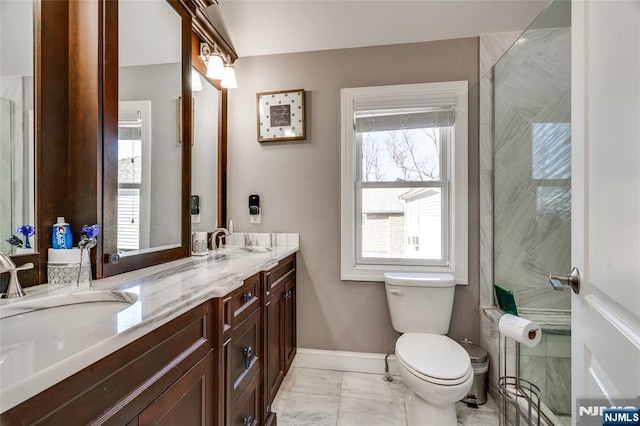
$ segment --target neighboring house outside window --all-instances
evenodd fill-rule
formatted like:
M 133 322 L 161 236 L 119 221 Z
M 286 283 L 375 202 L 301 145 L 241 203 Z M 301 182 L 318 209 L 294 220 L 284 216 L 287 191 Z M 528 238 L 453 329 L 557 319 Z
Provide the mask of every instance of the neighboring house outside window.
M 342 119 L 341 278 L 346 280 L 381 281 L 384 271 L 399 270 L 445 272 L 453 273 L 458 283 L 467 284 L 467 82 L 456 82 L 342 89 Z

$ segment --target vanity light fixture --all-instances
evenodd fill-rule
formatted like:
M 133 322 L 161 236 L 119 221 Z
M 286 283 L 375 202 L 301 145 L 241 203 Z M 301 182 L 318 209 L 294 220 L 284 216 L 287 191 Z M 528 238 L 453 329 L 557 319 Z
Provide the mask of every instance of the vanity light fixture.
M 234 69 L 230 61 L 225 64 L 223 75 L 221 82 L 221 87 L 229 89 L 237 88 L 238 86 Z
M 212 49 L 208 43 L 200 43 L 200 55 L 203 59 L 207 68 L 206 77 L 216 80 L 221 80 L 223 76 L 224 66 L 224 61 L 221 53 L 215 43 Z
M 231 60 L 230 55 L 224 56 L 215 43 L 214 44 L 212 49 L 208 43 L 200 43 L 200 55 L 203 59 L 207 68 L 206 77 L 212 79 L 221 81 L 220 85 L 224 88 L 230 89 L 238 87 L 234 69 Z

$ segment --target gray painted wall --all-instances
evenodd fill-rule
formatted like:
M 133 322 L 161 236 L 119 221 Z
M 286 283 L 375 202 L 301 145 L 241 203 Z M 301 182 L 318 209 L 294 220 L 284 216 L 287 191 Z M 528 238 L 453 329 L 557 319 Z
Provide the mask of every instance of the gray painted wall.
M 192 148 L 192 194 L 199 195 L 200 199 L 200 223 L 192 223 L 192 231 L 211 231 L 216 228 L 218 220 L 217 216 L 218 154 L 218 141 L 219 91 L 205 78 L 201 76 L 203 91 L 193 92 L 195 102 L 194 119 L 194 144 Z
M 182 93 L 182 71 L 180 63 L 142 66 L 121 67 L 119 71 L 119 101 L 150 100 L 152 120 L 151 191 L 150 247 L 172 244 L 181 244 L 181 213 L 182 149 L 177 140 L 177 99 Z
M 29 76 L 33 75 L 33 52 L 34 48 L 33 39 L 33 7 L 34 3 L 30 1 L 0 1 L 0 76 Z
M 382 353 L 392 350 L 397 335 L 391 325 L 382 283 L 340 281 L 340 88 L 463 80 L 469 80 L 469 285 L 457 287 L 450 336 L 457 339 L 467 337 L 477 342 L 479 335 L 479 211 L 478 110 L 478 38 L 468 38 L 434 42 L 240 58 L 235 67 L 240 87 L 229 93 L 228 212 L 237 232 L 296 232 L 300 234 L 301 251 L 298 255 L 298 346 L 305 348 Z M 307 137 L 305 141 L 260 143 L 256 141 L 256 92 L 299 88 L 306 89 Z M 253 193 L 261 195 L 262 223 L 256 226 L 249 223 L 247 197 Z

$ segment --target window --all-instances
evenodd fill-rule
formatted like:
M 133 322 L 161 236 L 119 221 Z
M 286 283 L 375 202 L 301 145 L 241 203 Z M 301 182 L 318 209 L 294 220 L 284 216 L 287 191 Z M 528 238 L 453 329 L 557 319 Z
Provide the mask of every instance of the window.
M 570 220 L 571 214 L 571 123 L 532 123 L 532 179 L 537 187 L 537 213 L 539 217 L 554 217 L 564 220 Z
M 467 81 L 456 82 L 342 89 L 342 113 L 341 278 L 345 280 L 382 281 L 384 272 L 392 270 L 447 272 L 454 274 L 458 284 L 467 284 Z
M 151 107 L 151 101 L 120 101 L 119 106 L 118 154 L 118 199 L 117 248 L 119 252 L 148 248 L 149 244 L 150 184 L 150 157 L 151 135 L 150 127 Z

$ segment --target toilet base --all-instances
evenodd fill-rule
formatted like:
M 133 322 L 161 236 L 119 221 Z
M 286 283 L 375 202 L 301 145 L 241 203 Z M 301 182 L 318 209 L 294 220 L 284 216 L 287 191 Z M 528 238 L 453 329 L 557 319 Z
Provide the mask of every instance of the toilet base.
M 438 406 L 432 405 L 428 403 L 413 392 L 409 392 L 405 399 L 405 405 L 407 417 L 407 422 L 408 426 L 457 426 L 457 421 L 455 403 Z

